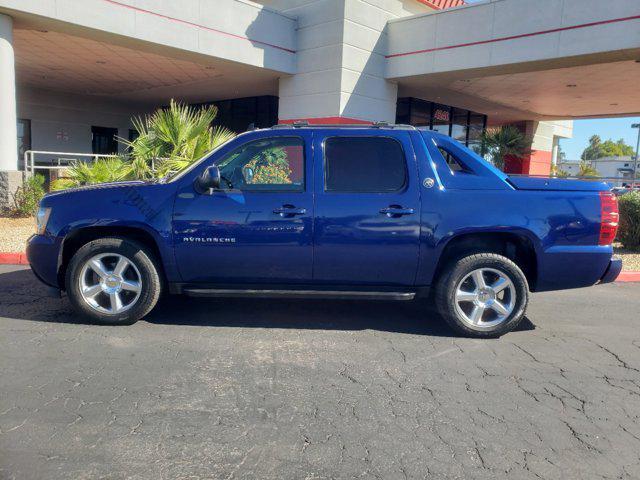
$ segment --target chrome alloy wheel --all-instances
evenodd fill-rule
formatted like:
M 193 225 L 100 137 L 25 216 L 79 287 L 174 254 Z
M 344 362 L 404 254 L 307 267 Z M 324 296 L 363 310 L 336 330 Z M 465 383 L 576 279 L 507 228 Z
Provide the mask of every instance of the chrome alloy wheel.
M 138 269 L 129 259 L 119 254 L 111 253 L 104 253 L 95 256 L 86 261 L 80 273 L 79 280 L 79 289 L 83 300 L 92 308 L 101 313 L 114 315 L 127 311 L 135 305 L 142 291 L 142 278 Z
M 511 280 L 501 271 L 489 268 L 481 268 L 473 271 L 463 278 L 456 287 L 455 300 L 455 308 L 462 321 L 474 328 L 491 328 L 505 321 L 514 310 L 516 302 L 516 290 Z

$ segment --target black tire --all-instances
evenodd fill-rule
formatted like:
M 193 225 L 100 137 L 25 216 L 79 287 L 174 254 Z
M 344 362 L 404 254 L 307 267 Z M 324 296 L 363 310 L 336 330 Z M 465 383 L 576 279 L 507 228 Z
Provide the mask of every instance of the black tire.
M 435 291 L 435 303 L 440 314 L 452 329 L 465 336 L 480 338 L 494 338 L 499 337 L 511 331 L 517 327 L 524 317 L 529 299 L 529 289 L 527 280 L 521 269 L 510 259 L 494 253 L 477 253 L 456 260 L 447 265 L 438 280 Z M 473 272 L 480 269 L 489 269 L 489 272 L 495 270 L 506 276 L 511 282 L 514 288 L 508 291 L 509 298 L 513 293 L 513 311 L 499 323 L 491 326 L 479 325 L 472 325 L 463 315 L 465 313 L 456 301 L 456 294 L 459 284 Z M 476 304 L 470 302 L 470 309 L 475 308 Z M 488 311 L 497 316 L 488 306 Z
M 149 313 L 157 303 L 161 293 L 161 280 L 155 262 L 157 261 L 152 253 L 142 245 L 137 242 L 125 238 L 115 237 L 95 239 L 81 247 L 73 256 L 66 271 L 65 285 L 67 294 L 72 305 L 80 314 L 89 318 L 94 322 L 107 325 L 131 325 Z M 96 310 L 84 299 L 80 290 L 81 275 L 83 268 L 88 261 L 97 255 L 111 254 L 125 257 L 134 267 L 129 272 L 133 271 L 135 275 L 139 274 L 140 280 L 138 289 L 137 298 L 131 301 L 131 306 L 123 312 L 110 314 Z M 109 259 L 108 255 L 104 258 Z

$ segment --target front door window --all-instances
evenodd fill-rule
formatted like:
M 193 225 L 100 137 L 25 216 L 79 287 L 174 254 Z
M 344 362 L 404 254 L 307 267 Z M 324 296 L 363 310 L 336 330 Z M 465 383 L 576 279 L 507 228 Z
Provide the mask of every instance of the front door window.
M 218 163 L 223 181 L 223 188 L 257 192 L 279 191 L 284 192 L 300 192 L 304 190 L 304 168 L 303 164 L 304 148 L 302 139 L 298 137 L 279 137 L 262 139 L 245 144 L 233 151 Z

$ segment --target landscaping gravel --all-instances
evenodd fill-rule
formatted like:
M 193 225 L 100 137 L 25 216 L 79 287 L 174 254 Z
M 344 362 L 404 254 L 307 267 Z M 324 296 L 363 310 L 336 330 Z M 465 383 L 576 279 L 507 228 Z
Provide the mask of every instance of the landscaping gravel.
M 25 251 L 27 239 L 35 232 L 35 220 L 32 218 L 14 218 L 0 217 L 0 253 L 20 253 Z
M 640 271 L 640 250 L 633 250 L 625 249 L 619 244 L 614 246 L 615 253 L 623 259 L 623 270 L 628 271 Z

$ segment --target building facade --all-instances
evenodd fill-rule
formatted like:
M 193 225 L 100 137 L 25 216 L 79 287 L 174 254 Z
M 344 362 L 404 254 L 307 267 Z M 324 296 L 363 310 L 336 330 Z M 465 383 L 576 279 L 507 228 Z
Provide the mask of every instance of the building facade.
M 467 5 L 461 0 L 180 0 L 0 0 L 0 190 L 5 196 L 20 181 L 25 151 L 46 151 L 35 158 L 44 164 L 66 159 L 68 153 L 110 153 L 123 147 L 114 137 L 130 138 L 133 116 L 146 114 L 174 99 L 191 104 L 215 104 L 219 109 L 218 122 L 238 131 L 283 122 L 339 123 L 402 122 L 437 129 L 474 148 L 484 127 L 515 124 L 531 139 L 531 153 L 507 167 L 518 173 L 548 174 L 559 138 L 571 136 L 572 118 L 633 115 L 640 113 L 640 90 L 636 86 L 640 65 L 640 3 L 636 0 L 488 0 Z
M 627 156 L 625 157 L 605 157 L 588 161 L 588 164 L 596 170 L 599 176 L 606 180 L 610 185 L 619 187 L 632 184 L 634 180 L 634 157 Z M 580 160 L 564 160 L 558 162 L 558 168 L 566 172 L 571 176 L 578 176 L 582 164 Z M 638 173 L 640 176 L 640 166 L 638 166 Z

